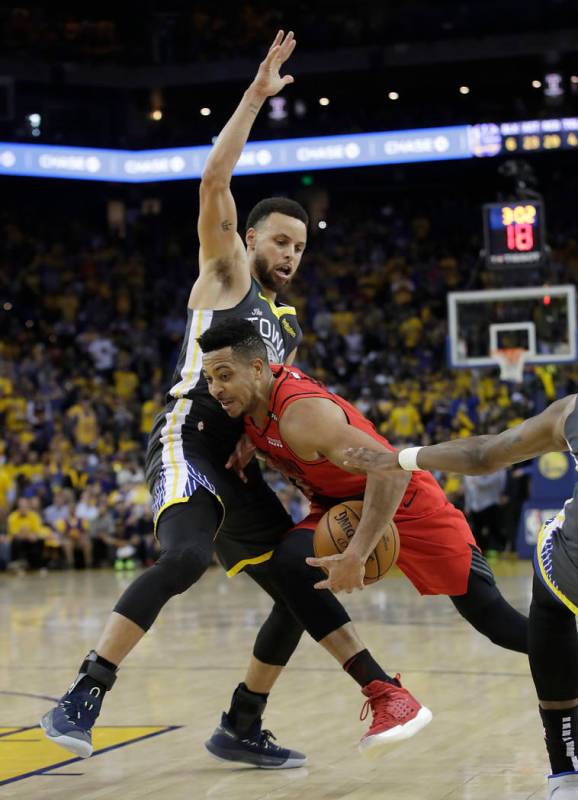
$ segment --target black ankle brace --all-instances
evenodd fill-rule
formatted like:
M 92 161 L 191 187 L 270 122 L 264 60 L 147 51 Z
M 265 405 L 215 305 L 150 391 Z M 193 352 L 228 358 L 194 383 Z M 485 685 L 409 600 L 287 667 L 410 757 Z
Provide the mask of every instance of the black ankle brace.
M 91 650 L 83 662 L 80 668 L 80 675 L 86 675 L 103 685 L 107 691 L 111 689 L 115 682 L 117 677 L 116 673 L 117 667 L 107 666 L 101 662 L 106 662 L 93 650 Z M 110 661 L 105 664 L 111 664 Z
M 233 695 L 231 706 L 228 716 L 234 728 L 239 732 L 245 732 L 249 730 L 256 721 L 260 721 L 266 705 L 268 695 L 256 693 L 249 691 L 243 682 L 237 686 Z

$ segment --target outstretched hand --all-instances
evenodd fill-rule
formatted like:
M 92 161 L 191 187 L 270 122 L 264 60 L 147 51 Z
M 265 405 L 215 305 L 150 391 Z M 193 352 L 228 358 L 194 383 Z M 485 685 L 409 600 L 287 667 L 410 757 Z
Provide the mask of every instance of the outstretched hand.
M 397 452 L 379 452 L 363 447 L 358 448 L 347 448 L 344 452 L 344 466 L 370 474 L 378 475 L 386 477 L 392 471 L 400 471 Z
M 284 37 L 284 31 L 280 29 L 270 48 L 266 57 L 260 65 L 254 81 L 254 86 L 258 93 L 265 97 L 276 96 L 285 86 L 294 83 L 294 76 L 288 75 L 281 77 L 280 70 L 283 65 L 290 57 L 296 45 L 293 32 L 289 31 Z

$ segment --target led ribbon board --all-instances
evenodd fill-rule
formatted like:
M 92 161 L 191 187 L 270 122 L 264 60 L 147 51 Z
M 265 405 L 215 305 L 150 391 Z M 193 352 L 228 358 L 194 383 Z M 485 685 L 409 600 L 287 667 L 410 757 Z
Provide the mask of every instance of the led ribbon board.
M 489 157 L 516 152 L 520 153 L 564 149 L 578 149 L 578 118 L 556 119 L 495 124 L 465 125 L 361 134 L 251 142 L 247 144 L 235 169 L 235 175 L 253 175 L 283 172 L 305 171 Z M 202 146 L 139 151 L 103 149 L 0 142 L 0 175 L 6 175 L 138 183 L 200 178 L 211 147 Z

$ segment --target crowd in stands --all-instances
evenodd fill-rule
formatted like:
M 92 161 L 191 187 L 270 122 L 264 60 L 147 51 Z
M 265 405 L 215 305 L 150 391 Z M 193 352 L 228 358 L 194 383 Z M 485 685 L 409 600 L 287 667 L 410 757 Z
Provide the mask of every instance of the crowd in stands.
M 516 0 L 502 0 L 499 14 L 481 0 L 464 3 L 429 3 L 425 0 L 406 0 L 384 4 L 358 3 L 353 14 L 351 5 L 332 2 L 313 4 L 299 1 L 284 9 L 261 0 L 228 4 L 225 9 L 217 9 L 207 0 L 191 4 L 172 4 L 170 9 L 122 9 L 72 13 L 67 8 L 7 7 L 0 11 L 0 40 L 4 54 L 25 55 L 60 62 L 174 63 L 225 59 L 260 55 L 264 42 L 271 40 L 278 29 L 297 29 L 302 48 L 328 51 L 339 47 L 376 46 L 402 41 L 430 40 L 515 32 L 521 29 L 541 31 L 569 26 L 575 10 L 569 0 L 533 3 L 525 8 L 522 20 Z
M 155 416 L 162 408 L 185 328 L 187 296 L 196 271 L 196 251 L 185 247 L 183 237 L 158 230 L 147 219 L 135 222 L 124 240 L 69 219 L 60 225 L 7 214 L 1 221 L 0 258 L 0 569 L 115 565 L 119 570 L 153 562 L 157 553 L 143 471 L 145 441 Z M 404 219 L 382 209 L 369 207 L 338 216 L 324 234 L 314 235 L 288 301 L 297 305 L 305 335 L 296 363 L 356 404 L 393 444 L 428 443 L 478 432 L 496 432 L 538 411 L 556 397 L 578 389 L 578 369 L 573 365 L 528 370 L 521 386 L 502 383 L 496 371 L 449 371 L 445 364 L 445 298 L 447 291 L 471 286 L 476 256 L 471 245 L 452 252 L 441 246 L 435 222 L 423 216 Z M 503 530 L 485 549 L 513 549 L 516 510 L 523 501 L 527 479 L 523 468 L 511 471 L 499 485 L 484 489 L 500 508 Z M 578 279 L 577 241 L 565 238 L 551 256 L 561 281 Z M 295 518 L 304 512 L 305 502 L 296 490 L 271 474 L 270 478 Z M 469 496 L 460 477 L 443 475 L 442 484 L 450 499 L 462 507 Z M 476 278 L 478 287 L 487 279 L 482 269 Z M 481 511 L 471 499 L 470 512 Z
M 550 97 L 532 87 L 525 62 L 517 57 L 508 62 L 476 59 L 451 67 L 435 54 L 433 64 L 410 66 L 415 56 L 419 61 L 423 41 L 447 42 L 448 53 L 461 38 L 459 53 L 469 52 L 465 39 L 570 29 L 573 25 L 574 5 L 568 0 L 535 3 L 521 15 L 516 0 L 502 0 L 499 14 L 483 0 L 459 4 L 429 3 L 425 0 L 356 4 L 355 11 L 338 3 L 310 4 L 302 0 L 283 9 L 260 0 L 227 4 L 226 12 L 206 1 L 173 5 L 168 9 L 122 7 L 74 13 L 69 8 L 0 7 L 0 44 L 7 76 L 14 75 L 17 91 L 9 89 L 9 79 L 0 93 L 0 135 L 7 140 L 52 145 L 145 149 L 209 144 L 239 100 L 241 80 L 246 82 L 279 28 L 294 28 L 299 44 L 292 68 L 297 82 L 272 103 L 267 103 L 252 131 L 253 138 L 266 140 L 297 136 L 315 136 L 531 119 L 574 115 L 575 87 L 563 73 L 560 96 Z M 461 84 L 471 86 L 471 94 L 457 94 Z M 35 80 L 27 65 L 40 62 Z M 151 68 L 145 83 L 140 67 Z M 330 100 L 329 106 L 318 104 L 323 95 Z M 33 125 L 30 116 L 38 115 L 41 125 Z M 198 112 L 205 106 L 211 110 L 205 117 Z M 504 59 L 511 55 L 504 44 Z M 388 97 L 395 90 L 397 101 Z

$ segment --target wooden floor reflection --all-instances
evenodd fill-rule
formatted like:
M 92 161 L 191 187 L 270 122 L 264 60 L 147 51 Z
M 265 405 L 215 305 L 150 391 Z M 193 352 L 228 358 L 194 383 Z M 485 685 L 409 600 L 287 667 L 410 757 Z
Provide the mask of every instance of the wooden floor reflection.
M 268 612 L 269 600 L 242 575 L 230 581 L 216 568 L 195 588 L 170 603 L 146 638 L 125 663 L 112 693 L 106 699 L 95 743 L 99 753 L 87 761 L 68 759 L 66 753 L 43 739 L 36 725 L 40 716 L 68 686 L 84 654 L 94 645 L 110 607 L 130 578 L 105 571 L 0 577 L 0 798 L 91 800 L 104 798 L 181 800 L 215 798 L 230 800 L 461 800 L 535 800 L 545 797 L 546 756 L 526 657 L 497 649 L 465 624 L 446 598 L 421 598 L 402 576 L 395 575 L 345 601 L 370 649 L 389 672 L 400 671 L 405 684 L 434 711 L 434 721 L 425 731 L 377 762 L 368 762 L 359 755 L 355 745 L 365 728 L 358 718 L 363 699 L 357 688 L 313 641 L 305 639 L 271 696 L 265 722 L 283 744 L 305 751 L 310 759 L 307 768 L 272 772 L 220 764 L 210 759 L 202 747 L 243 674 L 257 628 Z M 503 563 L 496 568 L 504 595 L 524 612 L 529 606 L 530 563 Z

